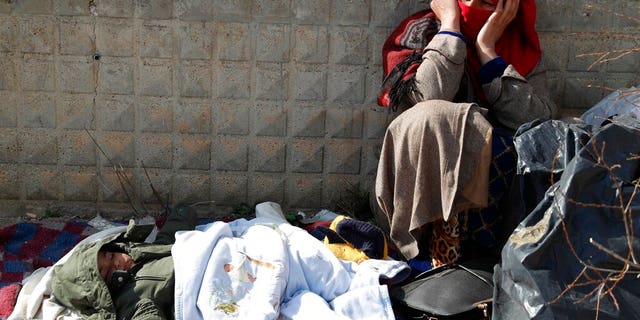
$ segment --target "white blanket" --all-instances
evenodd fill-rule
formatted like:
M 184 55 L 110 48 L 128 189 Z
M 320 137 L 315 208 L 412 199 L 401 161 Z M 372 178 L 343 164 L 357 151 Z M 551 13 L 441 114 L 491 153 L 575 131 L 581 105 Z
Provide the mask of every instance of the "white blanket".
M 379 284 L 381 277 L 391 279 L 404 277 L 410 270 L 404 262 L 388 260 L 368 260 L 360 264 L 340 260 L 322 243 L 303 230 L 278 219 L 263 217 L 248 221 L 241 219 L 229 223 L 217 222 L 200 227 L 196 231 L 178 232 L 172 251 L 176 275 L 175 296 L 176 320 L 215 319 L 394 319 L 387 287 Z

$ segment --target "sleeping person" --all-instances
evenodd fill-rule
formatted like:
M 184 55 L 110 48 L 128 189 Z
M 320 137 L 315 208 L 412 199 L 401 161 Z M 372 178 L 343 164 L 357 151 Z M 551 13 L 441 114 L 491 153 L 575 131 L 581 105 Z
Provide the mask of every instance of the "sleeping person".
M 153 229 L 153 225 L 137 225 L 131 222 L 126 232 L 110 235 L 97 242 L 79 246 L 64 264 L 55 267 L 52 279 L 52 293 L 56 302 L 79 313 L 84 317 L 91 319 L 173 319 L 173 307 L 174 272 L 171 250 L 175 232 L 179 230 L 193 230 L 197 222 L 197 215 L 193 209 L 183 205 L 168 215 L 168 219 L 152 244 L 144 242 Z

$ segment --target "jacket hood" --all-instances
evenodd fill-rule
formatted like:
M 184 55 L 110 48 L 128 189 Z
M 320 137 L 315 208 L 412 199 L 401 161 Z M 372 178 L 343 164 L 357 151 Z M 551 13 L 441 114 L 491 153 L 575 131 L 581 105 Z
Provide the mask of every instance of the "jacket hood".
M 77 247 L 65 263 L 54 267 L 51 286 L 54 299 L 61 305 L 79 312 L 84 316 L 91 318 L 96 317 L 102 319 L 115 319 L 116 310 L 109 289 L 99 273 L 97 260 L 100 249 L 106 244 L 113 242 L 142 242 L 154 227 L 143 225 L 138 226 L 131 220 L 127 232 L 110 235 L 93 243 L 84 244 Z

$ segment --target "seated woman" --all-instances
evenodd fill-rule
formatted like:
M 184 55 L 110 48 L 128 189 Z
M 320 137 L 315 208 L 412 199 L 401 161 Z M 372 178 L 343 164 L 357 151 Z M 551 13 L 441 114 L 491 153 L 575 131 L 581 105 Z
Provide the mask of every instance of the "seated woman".
M 456 262 L 471 244 L 462 246 L 461 241 L 474 231 L 496 227 L 497 221 L 483 221 L 481 208 L 490 207 L 500 215 L 496 190 L 489 190 L 489 182 L 502 177 L 504 185 L 499 192 L 503 193 L 510 182 L 490 167 L 491 163 L 503 165 L 498 159 L 502 154 L 512 152 L 510 134 L 522 124 L 537 119 L 545 120 L 556 116 L 556 107 L 547 94 L 545 71 L 541 63 L 541 49 L 535 28 L 536 8 L 534 0 L 432 0 L 429 10 L 421 11 L 404 20 L 391 35 L 383 47 L 383 64 L 385 76 L 378 104 L 401 112 L 389 125 L 383 142 L 376 179 L 375 194 L 380 215 L 387 218 L 390 228 L 390 237 L 405 258 L 427 257 L 434 266 Z M 499 246 L 499 239 L 494 238 L 483 247 Z M 515 157 L 507 162 L 514 169 Z

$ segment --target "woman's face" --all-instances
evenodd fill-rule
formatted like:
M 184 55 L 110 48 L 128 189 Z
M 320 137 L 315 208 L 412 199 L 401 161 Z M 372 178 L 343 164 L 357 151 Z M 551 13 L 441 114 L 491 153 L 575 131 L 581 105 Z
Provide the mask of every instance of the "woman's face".
M 487 10 L 490 11 L 495 11 L 496 7 L 497 1 L 491 0 L 461 0 L 461 2 L 469 7 L 470 7 Z
M 116 252 L 100 251 L 98 254 L 98 268 L 99 268 L 101 277 L 106 281 L 111 273 L 115 270 L 127 270 L 131 268 L 134 263 L 131 257 L 124 253 Z

